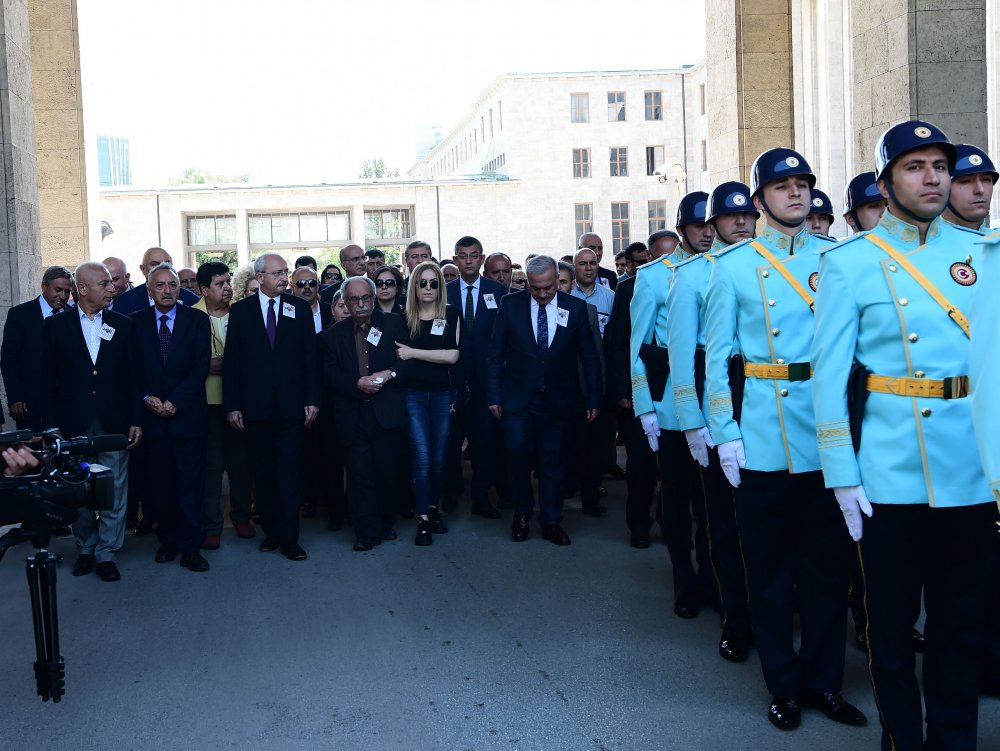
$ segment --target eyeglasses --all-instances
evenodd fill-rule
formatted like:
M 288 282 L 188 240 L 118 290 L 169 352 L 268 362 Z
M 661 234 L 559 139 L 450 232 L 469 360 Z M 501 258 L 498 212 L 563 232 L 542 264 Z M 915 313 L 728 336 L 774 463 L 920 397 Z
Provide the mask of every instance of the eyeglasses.
M 440 287 L 437 279 L 419 279 L 419 288 L 425 288 L 429 286 L 432 290 L 436 290 Z
M 310 288 L 315 287 L 319 284 L 315 279 L 305 279 L 303 280 L 299 280 L 296 282 L 296 286 L 301 289 L 301 288 L 310 287 Z
M 512 284 L 520 286 L 522 286 L 526 285 L 526 279 L 520 279 L 516 278 L 512 280 Z
M 386 279 L 379 279 L 374 282 L 377 287 L 388 288 L 392 288 L 396 287 L 396 280 L 392 278 Z
M 468 254 L 458 254 L 454 256 L 455 259 L 462 262 L 469 261 L 473 261 L 477 260 L 483 256 L 479 253 L 472 253 Z
M 287 277 L 289 273 L 288 269 L 284 268 L 276 271 L 269 271 L 259 272 L 264 275 L 270 276 L 273 278 Z
M 361 303 L 367 303 L 371 302 L 372 298 L 370 294 L 359 296 L 351 296 L 346 298 L 346 301 L 354 305 L 357 305 Z

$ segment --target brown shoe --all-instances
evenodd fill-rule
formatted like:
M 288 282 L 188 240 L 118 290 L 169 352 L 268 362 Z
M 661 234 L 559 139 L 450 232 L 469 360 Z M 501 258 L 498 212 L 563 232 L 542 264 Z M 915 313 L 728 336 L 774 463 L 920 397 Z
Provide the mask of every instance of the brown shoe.
M 256 533 L 255 529 L 249 521 L 234 523 L 234 528 L 238 537 L 242 539 L 249 539 L 255 537 Z
M 202 543 L 200 547 L 205 550 L 215 550 L 219 549 L 221 541 L 220 535 L 205 535 Z
M 529 532 L 529 524 L 528 515 L 523 512 L 514 512 L 511 531 L 512 540 L 516 542 L 521 542 L 527 539 Z
M 563 546 L 567 546 L 571 544 L 571 540 L 564 530 L 558 524 L 548 528 L 543 528 L 542 533 L 542 537 L 556 545 Z

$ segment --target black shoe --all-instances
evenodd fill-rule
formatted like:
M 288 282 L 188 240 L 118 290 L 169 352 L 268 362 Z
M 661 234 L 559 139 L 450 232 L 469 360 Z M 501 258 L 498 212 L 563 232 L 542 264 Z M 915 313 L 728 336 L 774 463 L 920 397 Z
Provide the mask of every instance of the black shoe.
M 432 544 L 431 523 L 429 520 L 420 520 L 417 526 L 414 543 L 418 546 L 428 546 Z
M 357 538 L 354 543 L 353 548 L 354 552 L 362 552 L 371 551 L 373 548 L 373 542 L 365 538 Z
M 448 528 L 445 523 L 439 511 L 436 507 L 430 507 L 428 511 L 428 517 L 431 527 L 431 531 L 435 534 L 443 534 L 448 532 Z
M 848 702 L 837 692 L 818 693 L 810 692 L 804 692 L 801 697 L 801 706 L 819 709 L 830 719 L 841 724 L 856 726 L 864 726 L 867 722 L 867 718 L 861 711 Z
M 768 712 L 768 720 L 776 727 L 783 730 L 789 730 L 797 728 L 801 721 L 801 711 L 797 700 L 793 698 L 789 699 L 779 699 L 775 697 L 769 707 Z
M 390 530 L 384 534 L 381 538 L 382 541 L 394 541 L 398 539 L 398 535 L 394 530 Z
M 272 537 L 266 536 L 259 546 L 259 552 L 271 552 L 280 549 L 280 540 L 276 537 Z
M 542 538 L 556 545 L 563 546 L 569 546 L 571 541 L 567 533 L 558 524 L 553 526 L 542 529 Z
M 919 654 L 925 654 L 926 640 L 923 634 L 918 630 L 915 627 L 912 632 L 913 646 L 914 651 Z
M 582 509 L 582 514 L 592 517 L 599 518 L 607 515 L 607 509 L 604 505 L 598 504 L 591 506 L 587 506 Z
M 447 513 L 451 513 L 457 508 L 458 502 L 458 493 L 451 491 L 445 491 L 443 497 L 442 508 Z
M 105 561 L 96 564 L 96 571 L 101 580 L 107 582 L 112 582 L 119 581 L 121 576 L 115 562 Z
M 693 619 L 698 615 L 699 609 L 697 604 L 689 601 L 677 600 L 674 604 L 673 609 L 675 614 L 679 617 L 686 619 Z
M 176 548 L 164 545 L 161 545 L 158 549 L 155 555 L 155 562 L 160 563 L 169 562 L 174 561 L 178 554 L 178 550 Z
M 96 563 L 95 558 L 93 554 L 80 554 L 75 563 L 72 572 L 72 576 L 83 576 L 89 574 L 94 570 Z
M 144 517 L 136 524 L 132 531 L 134 536 L 142 536 L 150 534 L 153 530 L 153 526 L 151 521 L 148 518 Z
M 302 547 L 296 544 L 287 547 L 282 550 L 283 555 L 288 559 L 292 561 L 299 561 L 306 560 L 308 556 Z
M 630 543 L 633 548 L 642 549 L 646 549 L 650 547 L 650 539 L 648 531 L 644 531 L 640 532 L 632 532 L 630 536 Z
M 193 572 L 204 572 L 209 570 L 210 566 L 208 562 L 203 556 L 198 553 L 192 554 L 181 554 L 180 559 L 180 565 Z
M 746 661 L 748 656 L 748 640 L 747 636 L 744 632 L 734 629 L 724 629 L 719 644 L 719 655 L 730 662 L 739 663 Z
M 472 514 L 493 519 L 500 518 L 501 515 L 498 509 L 494 507 L 487 501 L 482 501 L 472 503 Z
M 313 518 L 316 516 L 317 512 L 316 504 L 312 503 L 303 503 L 300 507 L 300 513 L 303 518 Z

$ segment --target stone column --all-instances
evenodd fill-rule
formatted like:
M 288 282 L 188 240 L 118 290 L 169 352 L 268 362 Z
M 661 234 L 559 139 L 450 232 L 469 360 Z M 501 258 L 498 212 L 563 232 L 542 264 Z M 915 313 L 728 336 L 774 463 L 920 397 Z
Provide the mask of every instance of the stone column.
M 746 180 L 753 161 L 760 152 L 771 147 L 793 145 L 793 89 L 791 57 L 791 0 L 710 0 L 706 6 L 709 170 L 712 184 L 731 179 Z
M 76 0 L 29 0 L 31 42 L 31 64 L 33 70 L 42 256 L 44 265 L 61 264 L 72 267 L 89 258 L 89 225 L 84 153 L 85 147 L 83 124 Z
M 852 40 L 854 83 L 855 164 L 873 164 L 874 149 L 879 135 L 892 124 L 914 118 L 930 120 L 939 126 L 956 142 L 971 142 L 985 147 L 988 142 L 987 115 L 986 0 L 852 0 Z

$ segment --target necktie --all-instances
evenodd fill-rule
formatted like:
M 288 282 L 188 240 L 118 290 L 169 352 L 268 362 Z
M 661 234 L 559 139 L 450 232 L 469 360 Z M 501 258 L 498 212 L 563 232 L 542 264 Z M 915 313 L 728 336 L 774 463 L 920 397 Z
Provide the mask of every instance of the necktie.
M 465 327 L 468 331 L 472 331 L 474 324 L 474 312 L 473 289 L 472 285 L 468 285 L 465 303 L 464 319 Z
M 266 325 L 268 339 L 271 349 L 273 350 L 275 346 L 276 336 L 276 317 L 274 307 L 275 303 L 274 299 L 270 299 L 268 306 Z
M 537 330 L 537 339 L 536 341 L 539 353 L 543 355 L 546 353 L 549 345 L 548 338 L 548 328 L 547 315 L 545 306 L 538 305 Z
M 164 314 L 160 316 L 159 337 L 159 341 L 161 358 L 165 364 L 168 355 L 171 336 L 170 330 L 167 324 L 168 316 Z

